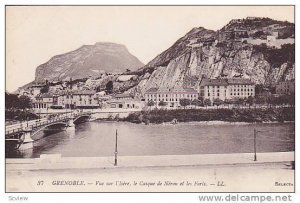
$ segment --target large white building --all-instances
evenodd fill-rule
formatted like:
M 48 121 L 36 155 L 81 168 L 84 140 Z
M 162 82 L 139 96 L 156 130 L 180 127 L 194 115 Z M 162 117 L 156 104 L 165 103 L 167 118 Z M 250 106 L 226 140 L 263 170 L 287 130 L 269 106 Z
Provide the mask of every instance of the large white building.
M 203 79 L 200 83 L 199 91 L 200 95 L 203 99 L 209 99 L 213 102 L 217 98 L 224 101 L 227 99 L 227 100 L 239 98 L 247 98 L 250 96 L 254 97 L 255 95 L 255 84 L 248 79 Z
M 166 107 L 174 108 L 182 106 L 180 104 L 180 99 L 188 99 L 191 101 L 197 99 L 198 99 L 198 92 L 192 88 L 188 88 L 176 87 L 174 88 L 151 88 L 146 91 L 144 95 L 145 97 L 145 102 L 153 101 L 155 105 L 155 106 L 159 106 L 159 104 L 161 101 L 166 103 Z

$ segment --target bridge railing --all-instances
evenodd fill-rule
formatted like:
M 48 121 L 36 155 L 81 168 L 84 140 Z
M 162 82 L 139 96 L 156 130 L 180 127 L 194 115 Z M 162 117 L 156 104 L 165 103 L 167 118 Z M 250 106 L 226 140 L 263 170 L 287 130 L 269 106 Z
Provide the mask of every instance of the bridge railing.
M 65 121 L 71 117 L 67 116 L 58 116 L 60 117 L 56 117 L 48 119 L 46 118 L 42 119 L 32 120 L 27 122 L 23 122 L 21 123 L 8 126 L 6 126 L 5 132 L 6 136 L 7 134 L 11 134 L 24 131 L 24 128 L 33 129 L 35 129 L 42 126 L 57 122 L 61 121 Z
M 68 119 L 80 116 L 86 115 L 90 115 L 89 111 L 84 113 L 73 113 L 64 115 L 60 115 L 50 118 L 45 118 L 32 120 L 19 123 L 7 126 L 6 126 L 5 130 L 5 134 L 8 135 L 8 134 L 12 134 L 24 131 L 24 129 L 25 127 L 31 129 L 33 129 L 46 125 L 56 122 L 62 121 L 66 121 Z

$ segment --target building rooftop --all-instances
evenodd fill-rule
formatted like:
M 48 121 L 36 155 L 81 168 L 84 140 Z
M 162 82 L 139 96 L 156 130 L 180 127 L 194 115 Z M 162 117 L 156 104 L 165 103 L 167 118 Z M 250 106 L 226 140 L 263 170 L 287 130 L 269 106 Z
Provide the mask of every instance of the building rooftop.
M 47 93 L 43 93 L 45 94 L 40 94 L 35 97 L 37 98 L 52 98 L 53 96 L 53 94 Z
M 228 79 L 202 79 L 200 86 L 206 86 L 210 85 L 211 86 L 219 86 L 236 85 L 254 85 L 254 84 L 250 79 L 236 78 L 232 78 Z
M 234 79 L 227 79 L 228 83 L 228 84 L 233 85 L 237 85 L 235 84 L 240 85 L 238 84 L 247 85 L 254 85 L 254 83 L 249 79 L 236 78 Z
M 216 86 L 227 86 L 228 84 L 226 80 L 227 79 L 202 79 L 201 84 L 200 82 L 200 86 L 209 86 L 207 85 Z
M 72 95 L 70 94 L 75 95 L 93 95 L 97 92 L 94 90 L 73 90 L 69 91 L 63 91 L 63 94 L 67 94 Z
M 113 96 L 116 98 L 131 98 L 135 97 L 131 94 L 127 94 L 123 93 L 125 94 L 117 94 Z
M 158 90 L 158 88 L 151 88 L 147 90 L 146 93 L 156 93 Z
M 195 89 L 191 88 L 184 88 L 180 86 L 177 86 L 173 88 L 165 88 L 167 87 L 159 88 L 151 88 L 146 91 L 147 94 L 156 93 L 190 93 L 197 94 L 197 91 Z

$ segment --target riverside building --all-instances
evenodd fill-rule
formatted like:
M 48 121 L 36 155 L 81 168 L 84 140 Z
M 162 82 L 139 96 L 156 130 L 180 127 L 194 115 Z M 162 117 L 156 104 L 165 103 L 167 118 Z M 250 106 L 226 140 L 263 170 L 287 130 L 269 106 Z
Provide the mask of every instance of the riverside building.
M 165 107 L 173 108 L 180 107 L 180 99 L 188 99 L 191 101 L 195 99 L 198 99 L 198 92 L 192 88 L 188 88 L 177 87 L 173 88 L 151 88 L 146 91 L 144 95 L 145 97 L 145 102 L 153 101 L 155 106 L 159 106 L 160 101 L 165 102 Z
M 200 82 L 199 91 L 200 96 L 204 99 L 209 99 L 213 102 L 215 99 L 219 99 L 224 101 L 226 100 L 242 98 L 243 99 L 247 98 L 251 96 L 254 97 L 255 95 L 255 84 L 248 79 L 204 79 Z
M 65 109 L 84 108 L 98 108 L 99 104 L 97 96 L 95 91 L 89 90 L 75 90 L 71 91 L 65 91 L 57 92 L 54 94 L 49 93 L 41 94 L 35 97 L 35 101 L 33 103 L 33 108 L 36 109 L 50 109 L 48 108 L 58 109 L 67 108 Z

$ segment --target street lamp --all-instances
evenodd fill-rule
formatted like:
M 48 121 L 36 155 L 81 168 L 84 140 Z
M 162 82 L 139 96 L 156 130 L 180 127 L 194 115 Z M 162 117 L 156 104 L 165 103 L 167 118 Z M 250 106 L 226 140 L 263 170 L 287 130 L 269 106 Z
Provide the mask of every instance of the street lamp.
M 257 161 L 256 146 L 256 129 L 254 129 L 254 161 Z
M 259 131 L 255 129 L 254 130 L 254 161 L 257 161 L 257 155 L 256 142 L 256 137 L 258 132 L 262 132 L 260 131 Z
M 114 151 L 115 157 L 115 161 L 114 166 L 117 166 L 117 153 L 118 155 L 117 142 L 118 142 L 117 139 L 118 135 L 117 134 L 117 128 L 116 131 L 116 138 L 115 142 L 116 140 L 115 145 L 115 153 Z

